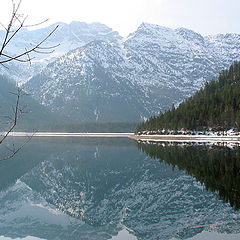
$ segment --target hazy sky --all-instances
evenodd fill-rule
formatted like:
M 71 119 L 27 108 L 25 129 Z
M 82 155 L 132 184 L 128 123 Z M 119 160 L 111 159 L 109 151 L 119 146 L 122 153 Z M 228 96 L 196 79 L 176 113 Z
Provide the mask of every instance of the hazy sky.
M 99 22 L 103 23 L 117 31 L 124 36 L 136 30 L 139 25 L 143 22 L 153 23 L 171 28 L 184 27 L 189 28 L 203 35 L 229 32 L 240 33 L 240 26 L 239 22 L 240 10 L 240 0 L 22 0 L 21 12 L 27 14 L 29 22 L 37 22 L 46 18 L 51 18 L 48 24 L 60 21 L 68 23 L 74 20 L 86 22 Z M 5 22 L 10 17 L 6 14 L 11 11 L 11 0 L 1 0 L 1 10 L 0 21 Z

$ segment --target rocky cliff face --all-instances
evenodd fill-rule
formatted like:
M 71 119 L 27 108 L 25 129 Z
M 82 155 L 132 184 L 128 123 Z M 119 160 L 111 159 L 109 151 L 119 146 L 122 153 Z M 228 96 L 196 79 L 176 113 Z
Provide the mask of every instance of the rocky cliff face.
M 138 121 L 167 109 L 173 104 L 177 104 L 203 86 L 205 82 L 214 78 L 220 70 L 225 68 L 235 60 L 239 59 L 240 48 L 238 44 L 240 35 L 230 34 L 204 37 L 191 30 L 180 28 L 175 30 L 143 22 L 136 31 L 122 40 L 112 33 L 115 37 L 108 40 L 94 41 L 70 52 L 46 67 L 42 72 L 31 79 L 27 85 L 31 88 L 35 97 L 43 104 L 48 106 L 54 111 L 62 111 L 67 115 L 78 121 Z
M 69 25 L 61 23 L 58 31 L 48 40 L 50 45 L 60 42 L 60 46 L 55 53 L 42 58 L 38 56 L 34 63 L 34 73 L 23 71 L 23 75 L 34 75 L 26 85 L 35 98 L 42 104 L 50 107 L 53 112 L 62 112 L 76 121 L 139 121 L 156 114 L 169 108 L 172 104 L 176 105 L 202 87 L 206 81 L 209 81 L 217 76 L 218 72 L 227 67 L 234 61 L 239 59 L 240 47 L 238 43 L 240 39 L 240 34 L 222 34 L 204 37 L 194 31 L 182 28 L 173 30 L 168 28 L 146 23 L 142 23 L 136 31 L 129 35 L 126 39 L 122 39 L 118 34 L 104 25 L 98 23 L 92 24 L 74 22 Z M 24 45 L 23 39 L 33 39 L 33 43 L 38 41 L 50 29 L 41 29 L 34 32 L 23 31 L 20 45 Z M 12 50 L 17 51 L 16 45 Z M 21 70 L 17 69 L 18 75 Z

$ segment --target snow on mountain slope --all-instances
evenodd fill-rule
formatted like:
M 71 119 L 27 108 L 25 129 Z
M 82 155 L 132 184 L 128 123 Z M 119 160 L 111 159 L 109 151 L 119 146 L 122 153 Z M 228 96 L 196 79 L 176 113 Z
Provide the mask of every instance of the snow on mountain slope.
M 34 96 L 43 104 L 47 105 L 54 111 L 62 111 L 67 115 L 78 121 L 138 121 L 167 109 L 173 104 L 177 104 L 203 86 L 205 82 L 215 78 L 219 71 L 227 67 L 234 61 L 239 59 L 240 48 L 238 44 L 240 35 L 231 34 L 203 37 L 191 30 L 180 28 L 175 30 L 152 24 L 142 23 L 136 31 L 123 40 L 113 41 L 94 41 L 65 55 L 46 67 L 42 72 L 31 79 L 27 85 L 32 91 Z
M 22 29 L 15 37 L 11 43 L 7 46 L 6 51 L 7 53 L 15 55 L 23 51 L 27 48 L 28 49 L 42 41 L 58 24 L 59 26 L 55 33 L 42 45 L 45 47 L 49 47 L 58 45 L 60 46 L 56 47 L 54 52 L 49 54 L 32 54 L 31 57 L 34 57 L 31 68 L 28 64 L 19 63 L 21 64 L 12 63 L 7 65 L 8 69 L 4 68 L 5 67 L 0 68 L 0 74 L 10 76 L 17 81 L 21 82 L 25 82 L 32 76 L 40 72 L 42 68 L 52 61 L 56 60 L 57 57 L 61 56 L 69 51 L 84 45 L 92 41 L 97 40 L 103 40 L 107 42 L 114 42 L 120 40 L 121 38 L 118 33 L 114 31 L 110 28 L 103 24 L 97 23 L 93 23 L 89 24 L 82 22 L 73 22 L 69 24 L 59 22 L 48 27 L 31 31 L 26 29 Z M 0 40 L 2 40 L 4 35 L 4 31 L 0 31 Z
M 213 49 L 215 56 L 219 58 L 219 60 L 222 59 L 229 65 L 233 64 L 232 63 L 232 59 L 236 59 L 239 60 L 240 52 L 239 50 L 240 34 L 219 34 L 217 35 L 211 36 L 207 36 L 206 39 L 208 43 L 208 47 L 212 49 Z
M 219 56 L 216 60 L 216 53 L 209 49 L 207 41 L 200 35 L 190 30 L 181 28 L 176 30 L 149 24 L 143 23 L 136 32 L 130 35 L 124 44 L 125 48 L 129 49 L 132 59 L 138 66 L 147 66 L 141 69 L 138 73 L 141 77 L 141 82 L 145 85 L 159 85 L 180 88 L 180 91 L 192 91 L 198 89 L 202 86 L 204 82 L 203 80 L 209 80 L 216 75 L 217 71 L 215 64 L 219 61 Z M 225 64 L 222 60 L 220 70 Z M 149 74 L 151 75 L 151 79 L 149 79 Z
M 44 105 L 48 106 L 54 111 L 60 111 L 75 120 L 88 121 L 124 121 L 128 119 L 133 121 L 140 118 L 139 113 L 149 114 L 148 111 L 143 109 L 142 104 L 143 92 L 139 90 L 139 86 L 128 78 L 129 66 L 122 54 L 121 49 L 111 44 L 101 41 L 95 41 L 83 47 L 73 51 L 62 57 L 47 67 L 38 75 L 31 79 L 27 86 L 35 97 Z

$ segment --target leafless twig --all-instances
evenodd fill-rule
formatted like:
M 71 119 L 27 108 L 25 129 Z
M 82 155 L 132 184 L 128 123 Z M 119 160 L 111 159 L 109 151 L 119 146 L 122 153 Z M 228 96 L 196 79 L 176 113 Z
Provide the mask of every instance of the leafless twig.
M 5 36 L 4 36 L 2 44 L 0 46 L 0 64 L 4 66 L 6 66 L 3 64 L 13 61 L 22 62 L 20 63 L 28 62 L 31 64 L 32 59 L 34 58 L 30 56 L 32 52 L 33 53 L 44 54 L 48 54 L 53 53 L 55 49 L 60 44 L 48 47 L 46 47 L 42 46 L 57 29 L 58 25 L 45 37 L 38 43 L 34 45 L 29 48 L 25 48 L 23 51 L 18 54 L 14 55 L 12 55 L 6 52 L 6 49 L 14 39 L 21 29 L 25 27 L 30 27 L 37 26 L 46 22 L 47 20 L 42 21 L 42 22 L 31 25 L 25 25 L 26 20 L 28 16 L 19 13 L 19 10 L 22 0 L 18 0 L 20 1 L 16 4 L 15 1 L 12 1 L 12 12 L 10 20 L 8 26 L 4 26 L 5 25 L 1 24 L 3 28 L 4 27 L 5 31 Z
M 8 25 L 6 26 L 0 22 L 0 25 L 4 28 L 5 32 L 2 43 L 0 43 L 0 66 L 8 68 L 5 64 L 9 62 L 13 62 L 28 63 L 31 65 L 31 61 L 33 60 L 32 53 L 43 54 L 49 54 L 54 52 L 55 48 L 60 45 L 48 46 L 44 46 L 44 44 L 57 29 L 59 27 L 57 26 L 48 34 L 41 40 L 36 44 L 31 45 L 30 43 L 30 47 L 23 46 L 22 52 L 15 54 L 11 54 L 7 52 L 7 47 L 14 41 L 16 37 L 20 32 L 21 29 L 25 27 L 33 27 L 37 26 L 46 22 L 48 20 L 45 20 L 39 23 L 31 25 L 25 25 L 28 16 L 19 12 L 22 0 L 12 0 L 12 11 L 10 19 Z M 2 134 L 4 135 L 0 137 L 0 145 L 3 143 L 16 126 L 18 121 L 22 114 L 26 113 L 25 108 L 20 105 L 20 99 L 27 94 L 25 92 L 22 88 L 18 87 L 16 93 L 10 93 L 16 96 L 16 100 L 15 104 L 12 108 L 13 112 L 13 117 L 9 116 L 2 116 L 5 120 L 4 122 L 0 122 L 2 124 L 11 124 L 7 131 Z M 15 145 L 10 150 L 9 148 L 10 154 L 4 158 L 0 158 L 0 161 L 6 160 L 11 158 L 23 148 L 31 139 L 33 135 L 32 136 L 28 136 L 27 140 L 19 147 L 15 148 Z
M 27 136 L 27 140 L 21 145 L 18 147 L 16 149 L 14 144 L 13 147 L 14 148 L 7 148 L 10 152 L 10 154 L 4 157 L 0 158 L 0 161 L 4 161 L 12 158 L 28 143 L 29 143 L 32 138 L 34 135 L 34 134 L 30 136 Z
M 5 139 L 6 139 L 10 132 L 12 132 L 14 128 L 15 128 L 20 117 L 23 113 L 23 109 L 20 106 L 20 98 L 27 94 L 21 89 L 23 88 L 18 87 L 17 89 L 17 93 L 11 93 L 16 96 L 16 103 L 13 107 L 13 110 L 14 116 L 12 119 L 10 116 L 6 116 L 10 119 L 8 120 L 13 120 L 12 123 L 11 127 L 8 130 L 0 140 L 0 144 L 2 144 Z

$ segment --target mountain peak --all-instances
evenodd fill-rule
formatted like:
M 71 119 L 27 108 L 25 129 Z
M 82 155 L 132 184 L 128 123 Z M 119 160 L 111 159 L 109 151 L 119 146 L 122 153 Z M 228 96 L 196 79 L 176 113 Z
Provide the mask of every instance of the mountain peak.
M 156 24 L 152 24 L 144 22 L 138 27 L 137 32 L 139 32 L 140 31 L 149 34 L 160 34 L 168 32 L 172 32 L 173 30 L 170 28 L 163 26 L 161 26 Z
M 162 30 L 168 31 L 173 29 L 171 29 L 171 28 L 155 24 L 147 23 L 148 22 L 144 22 L 141 24 L 140 25 L 138 29 L 145 29 L 143 28 L 147 29 L 145 28 L 149 29 Z
M 192 30 L 185 28 L 181 28 L 183 27 L 175 29 L 175 32 L 179 35 L 183 37 L 184 39 L 189 40 L 193 40 L 193 39 L 197 40 L 201 42 L 204 42 L 204 40 L 203 36 Z
M 78 28 L 85 29 L 83 28 L 90 29 L 98 29 L 100 31 L 104 31 L 106 32 L 113 31 L 113 30 L 104 24 L 97 22 L 88 23 L 84 22 L 76 21 L 73 21 L 68 25 L 73 28 Z
M 4 69 L 0 69 L 0 74 L 6 74 L 11 77 L 16 79 L 16 81 L 23 82 L 27 81 L 31 76 L 36 74 L 36 72 L 40 72 L 42 68 L 53 61 L 58 57 L 72 50 L 83 46 L 93 41 L 98 40 L 114 43 L 118 42 L 122 37 L 115 31 L 103 24 L 99 23 L 87 23 L 76 21 L 74 21 L 69 24 L 62 22 L 58 22 L 51 25 L 47 27 L 38 29 L 30 30 L 24 29 L 15 36 L 15 40 L 10 43 L 7 50 L 9 54 L 16 55 L 16 53 L 24 51 L 25 47 L 28 48 L 30 44 L 35 45 L 42 41 L 57 25 L 59 25 L 58 29 L 47 40 L 44 46 L 52 46 L 59 45 L 53 53 L 45 54 L 31 54 L 35 61 L 32 61 L 33 66 L 30 70 L 26 65 L 22 64 L 15 63 L 9 63 L 8 68 L 15 69 L 19 69 L 11 72 Z M 3 38 L 4 32 L 0 30 L 0 38 Z M 14 64 L 14 68 L 10 65 Z
M 138 28 L 137 30 L 129 35 L 127 39 L 128 40 L 132 38 L 137 38 L 145 41 L 147 39 L 152 41 L 154 38 L 156 42 L 157 41 L 160 39 L 173 38 L 175 38 L 176 34 L 172 29 L 167 27 L 161 26 L 154 24 L 143 22 Z
M 204 38 L 192 30 L 181 28 L 175 30 L 154 24 L 142 23 L 137 30 L 124 41 L 113 41 L 114 37 L 103 31 L 98 35 L 91 31 L 79 31 L 71 28 L 69 32 L 61 31 L 62 36 L 67 38 L 72 47 L 73 43 L 79 44 L 78 40 L 81 36 L 82 41 L 91 40 L 46 67 L 41 73 L 30 80 L 27 85 L 32 91 L 33 96 L 42 103 L 50 107 L 53 112 L 64 111 L 68 116 L 77 121 L 105 121 L 109 122 L 124 121 L 141 121 L 150 116 L 166 110 L 173 104 L 177 104 L 203 86 L 205 82 L 213 79 L 220 70 L 228 66 L 229 62 L 239 59 L 239 44 L 231 41 L 225 41 L 223 46 L 221 41 L 211 43 L 210 40 Z

